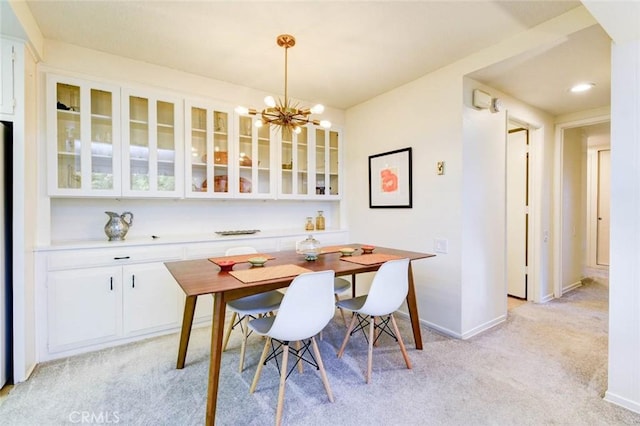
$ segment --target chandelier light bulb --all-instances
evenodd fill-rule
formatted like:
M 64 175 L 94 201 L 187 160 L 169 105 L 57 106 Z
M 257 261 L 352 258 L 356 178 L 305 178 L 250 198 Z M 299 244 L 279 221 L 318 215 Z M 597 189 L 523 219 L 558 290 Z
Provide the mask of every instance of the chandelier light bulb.
M 260 128 L 264 125 L 263 124 L 262 120 L 256 120 L 255 119 L 254 124 L 256 128 Z
M 235 109 L 235 113 L 236 112 L 239 114 L 248 114 L 249 110 L 247 107 L 239 106 L 238 105 Z
M 324 111 L 324 106 L 321 104 L 315 104 L 310 110 L 311 113 L 314 114 L 322 114 Z
M 321 120 L 320 122 L 320 126 L 327 129 L 331 127 L 331 122 L 327 120 Z
M 271 96 L 266 96 L 264 99 L 264 103 L 269 107 L 274 107 L 276 106 L 276 102 L 274 98 Z
M 302 132 L 302 128 L 300 127 L 296 127 L 295 126 L 294 131 L 296 134 L 300 134 Z

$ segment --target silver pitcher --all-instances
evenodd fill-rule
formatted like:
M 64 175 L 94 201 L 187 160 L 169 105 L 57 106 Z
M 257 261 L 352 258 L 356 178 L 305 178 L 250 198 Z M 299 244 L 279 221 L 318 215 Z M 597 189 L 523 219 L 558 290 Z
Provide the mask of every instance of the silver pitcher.
M 120 215 L 118 213 L 106 211 L 105 213 L 109 216 L 109 220 L 104 228 L 105 232 L 108 237 L 109 241 L 117 241 L 124 240 L 130 226 L 132 226 L 133 216 L 132 212 L 125 212 Z M 129 217 L 128 222 L 126 218 L 127 214 Z

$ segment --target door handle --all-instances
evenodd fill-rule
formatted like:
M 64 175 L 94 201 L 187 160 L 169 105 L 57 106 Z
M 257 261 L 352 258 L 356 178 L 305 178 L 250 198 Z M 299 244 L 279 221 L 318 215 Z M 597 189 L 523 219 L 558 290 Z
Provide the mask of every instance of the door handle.
M 113 277 L 110 277 L 110 290 L 113 291 Z
M 132 275 L 132 288 L 135 288 L 135 275 Z

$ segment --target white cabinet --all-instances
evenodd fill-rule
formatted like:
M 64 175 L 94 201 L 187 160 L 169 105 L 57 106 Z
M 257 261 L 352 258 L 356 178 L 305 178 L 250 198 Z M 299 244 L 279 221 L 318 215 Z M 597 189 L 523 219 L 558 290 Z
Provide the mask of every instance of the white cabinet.
M 184 184 L 183 105 L 180 99 L 167 95 L 129 89 L 122 89 L 122 100 L 123 132 L 122 195 L 129 197 L 158 197 L 179 198 L 184 195 Z
M 0 113 L 7 114 L 13 114 L 15 107 L 14 84 L 14 72 L 15 50 L 16 48 L 15 43 L 9 40 L 0 39 L 0 73 L 1 77 L 0 82 Z
M 114 339 L 119 335 L 121 324 L 121 297 L 122 293 L 121 282 L 121 267 L 108 267 L 56 272 L 50 273 L 48 279 L 48 333 L 49 339 L 48 346 L 51 351 L 74 347 L 80 344 L 92 344 Z
M 118 87 L 48 74 L 47 79 L 47 124 L 48 174 L 49 194 L 53 196 L 117 196 L 121 194 L 120 147 L 120 93 Z
M 231 164 L 231 159 L 235 158 L 235 152 L 232 142 L 232 110 L 230 106 L 220 105 L 202 101 L 187 100 L 185 104 L 185 158 L 186 182 L 185 195 L 189 198 L 228 198 L 234 185 L 229 183 L 235 182 L 236 170 Z
M 230 186 L 236 198 L 276 198 L 276 190 L 277 186 L 275 170 L 275 160 L 277 152 L 277 136 L 276 129 L 270 129 L 268 125 L 258 128 L 253 125 L 253 120 L 250 116 L 238 115 L 236 122 L 236 159 L 232 160 L 237 170 L 237 178 Z
M 341 131 L 337 129 L 330 129 L 316 128 L 314 131 L 315 135 L 314 139 L 315 157 L 315 175 L 313 179 L 315 186 L 315 193 L 319 198 L 326 199 L 339 199 L 342 193 L 341 186 L 341 154 L 342 150 L 341 145 Z
M 326 129 L 307 126 L 298 134 L 285 130 L 281 131 L 278 194 L 278 198 L 305 199 L 339 199 L 341 195 L 340 167 L 341 161 L 341 131 L 336 129 Z
M 163 262 L 182 259 L 182 247 L 164 248 L 139 247 L 122 249 L 75 250 L 51 253 L 48 257 L 47 294 L 47 353 L 57 353 L 132 338 L 178 328 L 181 322 L 184 303 L 184 295 Z
M 135 335 L 172 328 L 180 325 L 183 305 L 182 303 L 181 290 L 163 263 L 159 262 L 147 264 L 124 266 L 122 271 L 123 281 L 123 331 L 125 336 Z

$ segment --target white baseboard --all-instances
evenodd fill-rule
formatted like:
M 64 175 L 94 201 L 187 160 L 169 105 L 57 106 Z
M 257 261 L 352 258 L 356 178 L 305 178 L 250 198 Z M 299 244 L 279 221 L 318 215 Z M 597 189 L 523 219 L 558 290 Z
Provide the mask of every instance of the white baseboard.
M 461 339 L 462 337 L 460 334 L 448 329 L 422 319 L 419 320 L 419 323 L 429 328 L 434 330 L 439 333 L 454 338 Z M 409 319 L 408 313 L 402 311 L 398 311 L 393 314 L 398 315 L 403 317 Z
M 626 398 L 619 396 L 606 390 L 604 400 L 613 404 L 617 405 L 634 412 L 640 414 L 640 402 L 636 401 L 632 401 Z
M 468 331 L 467 331 L 462 334 L 462 339 L 466 340 L 487 330 L 497 325 L 506 321 L 507 316 L 505 314 L 478 326 Z
M 564 294 L 577 288 L 583 285 L 582 281 L 580 280 L 575 282 L 574 282 L 563 288 L 563 294 Z

